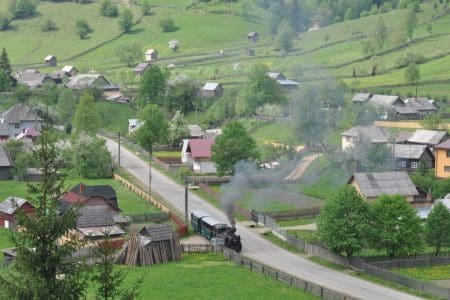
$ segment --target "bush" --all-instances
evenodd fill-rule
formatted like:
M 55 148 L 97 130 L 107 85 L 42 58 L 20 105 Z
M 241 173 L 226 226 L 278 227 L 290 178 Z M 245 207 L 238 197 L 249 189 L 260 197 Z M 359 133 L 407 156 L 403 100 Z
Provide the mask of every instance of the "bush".
M 176 173 L 176 176 L 180 181 L 184 181 L 185 177 L 193 175 L 193 171 L 188 167 L 186 166 L 182 166 L 179 168 L 178 169 Z
M 54 31 L 57 30 L 56 24 L 50 19 L 47 19 L 43 24 L 41 30 L 44 32 Z
M 9 29 L 11 21 L 11 20 L 10 16 L 5 13 L 0 13 L 0 31 L 1 31 Z
M 75 0 L 76 3 L 85 4 L 91 3 L 93 1 L 91 0 Z
M 103 0 L 102 4 L 101 2 L 100 13 L 101 15 L 107 17 L 112 17 L 110 18 L 116 17 L 119 15 L 118 8 L 117 6 L 113 4 L 110 0 Z
M 30 0 L 11 0 L 9 6 L 9 10 L 14 19 L 19 19 L 26 18 L 34 14 L 35 13 L 36 5 Z
M 163 19 L 160 21 L 160 25 L 161 27 L 163 32 L 172 32 L 176 30 L 176 27 L 173 19 L 169 18 L 165 18 L 167 19 Z
M 416 53 L 407 52 L 406 54 L 397 59 L 396 63 L 396 67 L 399 68 L 403 68 L 413 63 L 417 65 L 417 64 L 421 64 L 427 61 L 426 60 L 426 59 L 422 54 Z

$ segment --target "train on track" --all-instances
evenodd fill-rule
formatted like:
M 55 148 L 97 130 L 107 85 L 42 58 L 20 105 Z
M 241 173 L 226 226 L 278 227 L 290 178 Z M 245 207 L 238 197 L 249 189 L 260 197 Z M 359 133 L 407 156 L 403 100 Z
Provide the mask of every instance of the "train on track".
M 236 234 L 236 228 L 220 221 L 211 216 L 207 212 L 200 210 L 196 210 L 191 212 L 191 225 L 194 230 L 199 234 L 205 237 L 209 240 L 213 238 L 222 238 L 224 241 L 224 246 L 233 250 L 239 253 L 242 250 L 242 246 L 240 236 Z

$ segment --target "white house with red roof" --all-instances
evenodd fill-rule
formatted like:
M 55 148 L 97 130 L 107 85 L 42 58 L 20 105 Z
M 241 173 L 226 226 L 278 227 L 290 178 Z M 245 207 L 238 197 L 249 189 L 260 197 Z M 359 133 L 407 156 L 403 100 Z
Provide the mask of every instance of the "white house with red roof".
M 211 148 L 215 141 L 212 139 L 183 139 L 182 156 L 182 163 L 191 166 L 195 173 L 216 173 L 216 167 L 214 163 L 211 159 Z

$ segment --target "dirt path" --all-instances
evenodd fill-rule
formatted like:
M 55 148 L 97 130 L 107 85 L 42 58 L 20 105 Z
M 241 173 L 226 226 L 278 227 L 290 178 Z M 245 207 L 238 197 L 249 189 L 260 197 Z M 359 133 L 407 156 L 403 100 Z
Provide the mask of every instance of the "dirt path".
M 284 179 L 285 182 L 294 182 L 298 180 L 303 174 L 313 161 L 323 155 L 321 154 L 312 154 L 305 157 L 301 160 L 299 161 L 297 165 L 291 173 L 286 177 Z

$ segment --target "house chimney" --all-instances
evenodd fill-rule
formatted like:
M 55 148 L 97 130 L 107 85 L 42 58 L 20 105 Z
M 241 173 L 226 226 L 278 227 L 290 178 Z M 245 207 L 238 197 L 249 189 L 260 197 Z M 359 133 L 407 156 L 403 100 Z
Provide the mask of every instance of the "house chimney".
M 82 194 L 83 193 L 85 189 L 85 185 L 81 183 L 80 182 L 79 190 L 79 194 Z

